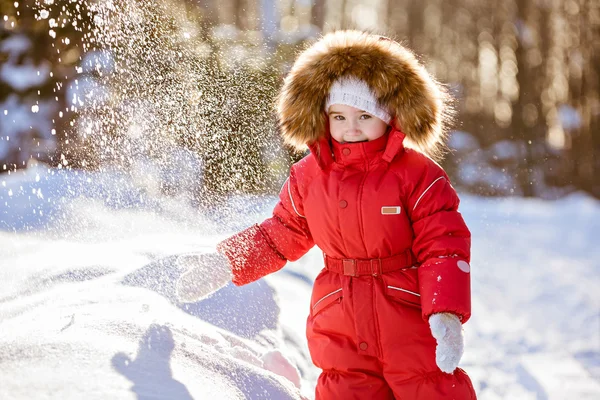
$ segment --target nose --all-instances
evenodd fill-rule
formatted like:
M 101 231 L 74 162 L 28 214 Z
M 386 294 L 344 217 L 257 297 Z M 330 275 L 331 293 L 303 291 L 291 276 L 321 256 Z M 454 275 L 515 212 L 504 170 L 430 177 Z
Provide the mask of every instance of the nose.
M 357 123 L 353 121 L 350 121 L 348 125 L 347 132 L 348 134 L 353 135 L 359 135 L 360 133 L 360 131 Z

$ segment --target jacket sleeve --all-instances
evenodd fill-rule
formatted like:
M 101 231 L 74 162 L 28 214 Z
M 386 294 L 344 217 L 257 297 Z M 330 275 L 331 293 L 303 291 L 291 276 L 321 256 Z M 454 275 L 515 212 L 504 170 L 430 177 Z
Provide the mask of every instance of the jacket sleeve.
M 294 167 L 293 166 L 290 175 L 282 187 L 279 196 L 279 201 L 274 208 L 272 217 L 267 219 L 260 224 L 256 224 L 228 238 L 217 245 L 217 250 L 228 258 L 233 274 L 233 283 L 239 286 L 250 283 L 282 268 L 289 261 L 295 261 L 304 255 L 314 244 L 305 218 Z
M 407 208 L 413 225 L 414 237 L 412 250 L 419 264 L 418 275 L 420 289 L 423 318 L 427 320 L 432 313 L 449 312 L 457 314 L 464 324 L 471 316 L 470 276 L 470 249 L 471 237 L 470 232 L 458 210 L 459 199 L 444 170 L 432 161 L 429 162 L 409 194 Z

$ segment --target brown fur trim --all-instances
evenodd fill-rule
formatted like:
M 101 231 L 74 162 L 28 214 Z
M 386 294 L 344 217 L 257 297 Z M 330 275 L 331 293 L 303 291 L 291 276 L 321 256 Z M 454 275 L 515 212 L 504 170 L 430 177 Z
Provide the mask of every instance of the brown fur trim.
M 277 108 L 281 132 L 286 143 L 298 148 L 314 143 L 326 133 L 327 118 L 323 111 L 330 88 L 334 81 L 345 75 L 351 75 L 363 80 L 369 85 L 382 106 L 388 109 L 396 119 L 397 126 L 406 136 L 407 147 L 412 147 L 430 156 L 438 156 L 436 152 L 443 143 L 445 138 L 444 125 L 450 114 L 450 97 L 444 87 L 437 82 L 417 60 L 412 52 L 398 43 L 383 37 L 358 31 L 337 31 L 326 35 L 300 54 L 287 77 L 277 99 Z

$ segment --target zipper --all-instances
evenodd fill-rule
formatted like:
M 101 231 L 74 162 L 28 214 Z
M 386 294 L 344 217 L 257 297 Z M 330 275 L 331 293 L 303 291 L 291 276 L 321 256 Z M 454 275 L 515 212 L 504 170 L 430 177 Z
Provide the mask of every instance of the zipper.
M 362 208 L 364 187 L 367 177 L 369 173 L 369 166 L 367 161 L 365 172 L 360 184 L 358 198 L 358 208 L 357 210 L 359 214 L 359 227 L 361 235 L 361 240 L 366 253 L 369 253 L 365 241 L 365 235 L 363 219 L 363 210 Z

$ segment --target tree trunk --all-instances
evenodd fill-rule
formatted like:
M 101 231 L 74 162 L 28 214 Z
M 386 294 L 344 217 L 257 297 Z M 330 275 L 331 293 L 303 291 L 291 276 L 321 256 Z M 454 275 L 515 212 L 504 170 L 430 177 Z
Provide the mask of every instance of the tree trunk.
M 314 0 L 311 11 L 311 24 L 319 28 L 320 31 L 322 32 L 324 28 L 325 18 L 325 0 Z
M 529 68 L 526 61 L 528 46 L 525 36 L 530 29 L 527 12 L 527 0 L 516 0 L 517 12 L 515 17 L 517 26 L 517 46 L 515 50 L 515 56 L 517 64 L 517 73 L 516 77 L 519 88 L 518 100 L 513 104 L 512 125 L 513 132 L 516 139 L 524 144 L 525 152 L 523 160 L 519 159 L 518 164 L 519 182 L 522 192 L 525 197 L 531 197 L 535 196 L 534 176 L 533 172 L 536 166 L 535 156 L 533 150 L 537 143 L 532 130 L 524 119 L 526 105 L 536 102 L 533 98 L 535 90 Z
M 600 66 L 600 56 L 598 52 L 600 48 L 596 43 L 598 49 L 594 49 L 594 29 L 599 29 L 598 25 L 593 26 L 594 22 L 590 16 L 594 13 L 592 2 L 581 0 L 579 4 L 579 12 L 573 22 L 579 30 L 580 49 L 573 49 L 572 54 L 577 58 L 571 62 L 577 63 L 584 59 L 580 79 L 573 79 L 573 89 L 570 93 L 572 97 L 572 104 L 579 113 L 581 120 L 581 126 L 574 132 L 573 147 L 573 158 L 575 162 L 577 175 L 577 186 L 589 193 L 600 194 L 594 190 L 594 177 L 596 177 L 598 162 L 594 166 L 594 155 L 598 148 L 598 140 L 594 144 L 593 132 L 597 132 L 598 126 L 598 114 L 592 111 L 594 102 L 598 102 L 598 92 L 600 88 L 598 82 L 598 73 Z

